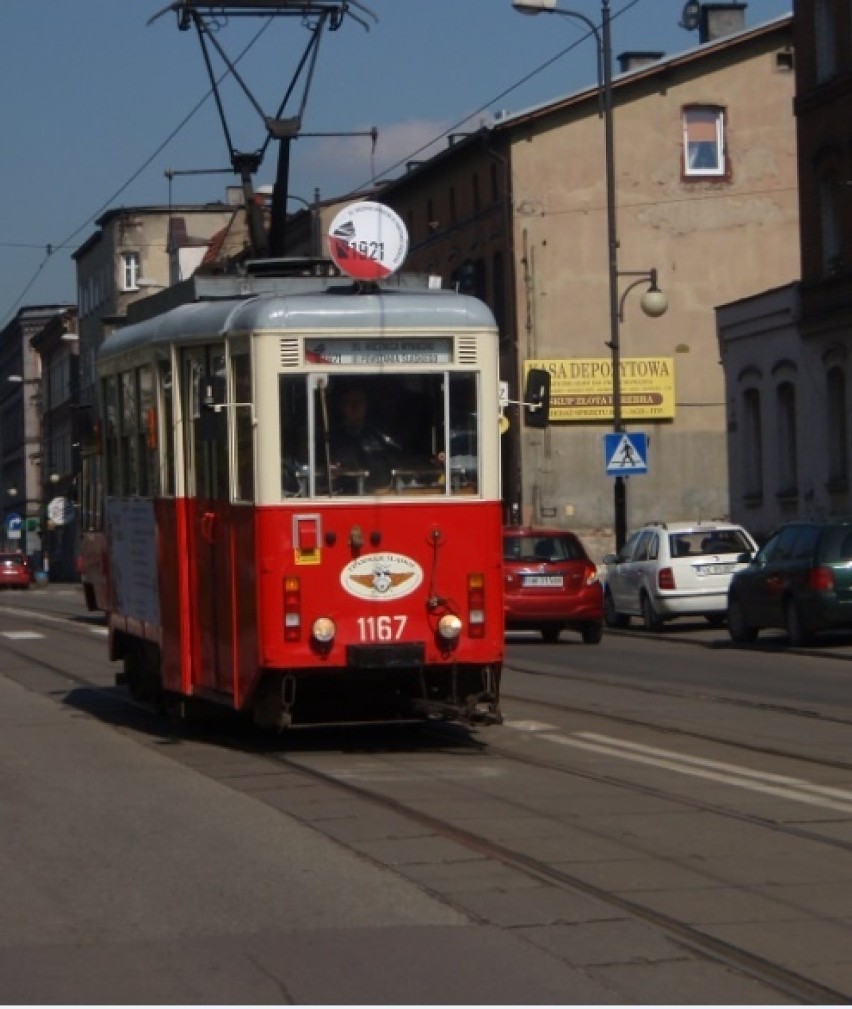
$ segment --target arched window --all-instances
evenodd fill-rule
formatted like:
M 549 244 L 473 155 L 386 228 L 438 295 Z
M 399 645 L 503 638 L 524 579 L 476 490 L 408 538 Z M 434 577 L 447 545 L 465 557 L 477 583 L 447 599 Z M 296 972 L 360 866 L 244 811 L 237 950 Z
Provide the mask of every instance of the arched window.
M 743 395 L 743 434 L 741 459 L 742 471 L 742 486 L 744 496 L 750 498 L 761 498 L 763 494 L 763 449 L 760 392 L 754 388 L 748 388 Z
M 820 179 L 819 199 L 822 263 L 824 274 L 831 275 L 837 273 L 841 265 L 841 219 L 840 188 L 836 175 L 825 175 Z
M 826 442 L 828 457 L 827 463 L 829 488 L 836 489 L 845 489 L 848 481 L 848 434 L 845 373 L 840 366 L 834 366 L 829 369 L 826 376 Z
M 798 474 L 796 406 L 795 388 L 792 382 L 784 381 L 778 385 L 776 397 L 778 445 L 778 494 L 785 495 L 796 494 Z

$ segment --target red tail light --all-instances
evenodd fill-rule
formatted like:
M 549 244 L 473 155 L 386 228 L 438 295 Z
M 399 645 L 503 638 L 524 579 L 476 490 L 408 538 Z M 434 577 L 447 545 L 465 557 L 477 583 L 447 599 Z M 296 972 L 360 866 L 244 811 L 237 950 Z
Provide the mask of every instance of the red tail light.
M 286 577 L 284 584 L 284 635 L 285 641 L 299 641 L 301 636 L 301 591 L 299 577 Z
M 485 634 L 485 585 L 484 576 L 480 574 L 469 574 L 468 579 L 468 621 L 469 637 L 474 638 L 483 638 Z
M 584 585 L 589 586 L 594 585 L 599 579 L 597 567 L 591 564 L 586 567 L 584 574 Z
M 676 588 L 675 578 L 673 569 L 668 567 L 666 568 L 662 568 L 658 573 L 658 587 L 662 590 L 672 590 Z
M 808 582 L 811 589 L 815 591 L 830 591 L 834 589 L 835 582 L 833 571 L 825 567 L 818 567 L 810 570 Z

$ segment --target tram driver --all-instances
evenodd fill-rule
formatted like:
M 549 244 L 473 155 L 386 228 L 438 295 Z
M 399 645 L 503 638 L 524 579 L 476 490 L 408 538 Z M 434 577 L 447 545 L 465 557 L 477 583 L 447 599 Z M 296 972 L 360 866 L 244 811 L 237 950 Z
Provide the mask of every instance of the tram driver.
M 357 493 L 362 489 L 368 491 L 377 491 L 389 488 L 392 482 L 392 470 L 399 465 L 404 450 L 394 439 L 369 421 L 369 402 L 366 390 L 362 385 L 349 386 L 335 401 L 335 406 L 339 409 L 340 423 L 329 432 L 330 454 L 332 465 L 339 467 L 341 481 L 345 481 L 341 489 L 348 493 Z

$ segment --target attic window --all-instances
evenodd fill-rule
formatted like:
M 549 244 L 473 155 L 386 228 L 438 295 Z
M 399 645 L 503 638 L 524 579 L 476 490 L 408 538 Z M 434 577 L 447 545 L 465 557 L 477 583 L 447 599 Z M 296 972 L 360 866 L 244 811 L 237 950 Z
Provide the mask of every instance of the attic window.
M 691 177 L 723 176 L 725 172 L 724 135 L 724 109 L 712 106 L 694 106 L 683 110 L 684 176 Z

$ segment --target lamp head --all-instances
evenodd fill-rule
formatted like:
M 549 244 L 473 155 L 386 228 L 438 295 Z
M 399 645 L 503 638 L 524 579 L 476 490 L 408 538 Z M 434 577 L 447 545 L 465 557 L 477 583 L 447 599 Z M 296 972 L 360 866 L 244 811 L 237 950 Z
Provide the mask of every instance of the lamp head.
M 512 0 L 514 9 L 518 12 L 527 15 L 535 15 L 543 12 L 555 10 L 556 4 L 556 0 Z
M 668 305 L 668 299 L 664 292 L 661 291 L 655 282 L 642 294 L 640 303 L 643 313 L 649 317 L 653 318 L 657 318 L 661 316 L 667 311 Z

